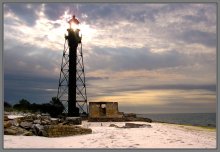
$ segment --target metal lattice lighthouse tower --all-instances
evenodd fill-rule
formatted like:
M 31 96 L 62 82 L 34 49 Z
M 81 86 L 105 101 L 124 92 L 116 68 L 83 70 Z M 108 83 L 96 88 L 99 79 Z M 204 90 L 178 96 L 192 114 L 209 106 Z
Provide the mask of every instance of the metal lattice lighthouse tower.
M 83 114 L 88 113 L 87 99 L 86 88 L 85 80 L 84 65 L 83 60 L 82 45 L 82 41 L 81 43 L 82 35 L 80 38 L 79 33 L 80 30 L 76 27 L 81 23 L 76 19 L 74 15 L 73 17 L 68 23 L 70 24 L 70 28 L 67 29 L 68 33 L 65 37 L 64 51 L 63 52 L 61 67 L 59 82 L 57 97 L 64 104 L 65 108 L 65 113 L 68 113 L 68 116 L 78 116 L 83 113 Z

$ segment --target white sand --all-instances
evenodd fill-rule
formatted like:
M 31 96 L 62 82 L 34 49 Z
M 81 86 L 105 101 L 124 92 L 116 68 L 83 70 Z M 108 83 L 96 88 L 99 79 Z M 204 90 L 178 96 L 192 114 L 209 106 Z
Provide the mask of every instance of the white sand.
M 216 148 L 216 130 L 205 129 L 198 127 L 191 127 L 178 125 L 158 123 L 150 123 L 152 126 L 152 128 L 119 128 L 109 127 L 110 124 L 115 124 L 119 126 L 122 126 L 126 123 L 122 122 L 106 122 L 101 124 L 100 122 L 83 122 L 82 126 L 91 128 L 93 130 L 92 134 L 73 136 L 67 137 L 51 138 L 35 136 L 16 136 L 4 135 L 4 148 Z M 136 123 L 145 123 L 143 122 L 133 122 Z

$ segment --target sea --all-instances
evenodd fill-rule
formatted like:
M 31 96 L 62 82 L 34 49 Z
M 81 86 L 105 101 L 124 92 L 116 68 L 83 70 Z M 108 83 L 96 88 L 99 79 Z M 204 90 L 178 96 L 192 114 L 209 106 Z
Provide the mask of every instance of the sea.
M 198 126 L 212 127 L 216 127 L 216 113 L 168 113 L 164 114 L 137 114 L 137 116 L 147 118 L 149 118 L 156 122 L 172 123 L 175 124 L 189 125 Z

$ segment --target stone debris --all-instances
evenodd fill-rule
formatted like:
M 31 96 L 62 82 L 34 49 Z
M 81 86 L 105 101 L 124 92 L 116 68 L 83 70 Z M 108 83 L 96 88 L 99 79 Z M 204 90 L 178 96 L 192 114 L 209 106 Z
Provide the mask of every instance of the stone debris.
M 79 135 L 84 134 L 88 134 L 92 133 L 92 130 L 89 128 L 83 128 L 78 126 L 70 125 L 72 126 L 66 125 L 51 125 L 49 126 L 45 126 L 44 129 L 47 134 L 44 136 L 51 137 L 55 137 L 66 136 Z
M 20 127 L 24 128 L 25 129 L 31 129 L 33 124 L 34 123 L 30 122 L 25 121 L 20 123 Z
M 66 117 L 66 118 L 63 124 L 68 125 L 80 125 L 82 122 L 80 118 L 81 117 Z
M 130 123 L 125 123 L 125 126 L 120 127 L 114 124 L 110 124 L 109 127 L 122 128 L 151 128 L 153 127 L 149 124 L 144 124 Z
M 125 123 L 124 129 L 125 128 L 142 128 L 147 127 L 151 128 L 152 126 L 149 124 L 143 124 L 129 123 Z
M 82 122 L 80 117 L 68 117 L 60 119 L 58 118 L 51 118 L 50 116 L 46 115 L 37 115 L 32 114 L 28 115 L 25 115 L 25 116 L 12 119 L 9 119 L 7 115 L 4 115 L 4 134 L 7 135 L 19 135 L 30 136 L 37 135 L 35 136 L 55 137 L 70 136 L 75 135 L 88 134 L 92 133 L 92 130 L 88 128 L 84 128 L 76 125 L 80 125 Z
M 110 124 L 109 127 L 114 127 L 118 128 L 120 127 L 114 124 Z

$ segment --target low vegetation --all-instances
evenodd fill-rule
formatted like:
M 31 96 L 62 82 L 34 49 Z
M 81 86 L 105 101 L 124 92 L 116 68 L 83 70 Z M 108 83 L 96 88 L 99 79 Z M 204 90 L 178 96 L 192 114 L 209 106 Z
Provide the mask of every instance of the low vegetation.
M 48 103 L 39 104 L 33 103 L 31 104 L 28 100 L 24 99 L 22 99 L 16 104 L 12 106 L 12 105 L 5 101 L 4 104 L 4 110 L 7 111 L 11 112 L 11 111 L 28 112 L 34 113 L 38 112 L 45 113 L 49 113 L 52 117 L 56 117 L 62 114 L 63 110 L 64 110 L 64 106 L 63 105 L 58 98 L 54 97 L 52 97 L 52 100 Z

